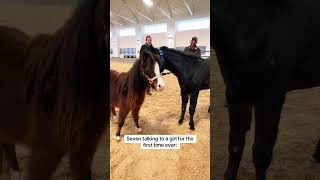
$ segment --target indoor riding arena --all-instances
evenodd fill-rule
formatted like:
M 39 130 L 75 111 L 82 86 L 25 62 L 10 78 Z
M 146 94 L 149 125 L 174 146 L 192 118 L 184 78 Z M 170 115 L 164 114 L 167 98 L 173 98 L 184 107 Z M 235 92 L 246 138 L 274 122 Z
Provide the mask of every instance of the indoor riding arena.
M 311 161 L 311 157 L 314 152 L 316 145 L 320 135 L 319 116 L 320 118 L 320 88 L 312 88 L 312 89 L 293 91 L 288 93 L 281 116 L 278 138 L 274 150 L 273 159 L 269 168 L 267 179 L 292 180 L 320 180 L 320 165 Z M 214 138 L 213 145 L 213 156 L 214 160 L 213 167 L 213 175 L 214 179 L 222 179 L 227 166 L 228 158 L 228 152 L 229 120 L 225 97 L 225 86 L 222 79 L 217 61 L 216 56 L 212 56 L 214 69 L 213 84 L 214 82 L 213 93 L 214 109 L 216 118 L 213 123 L 213 134 Z M 255 169 L 252 160 L 252 147 L 254 139 L 254 118 L 253 118 L 250 131 L 247 134 L 245 147 L 238 173 L 238 180 L 255 180 Z
M 198 141 L 194 144 L 181 144 L 181 148 L 176 150 L 144 150 L 140 148 L 140 144 L 128 144 L 124 143 L 124 135 L 138 135 L 131 113 L 128 116 L 121 131 L 121 141 L 115 141 L 115 135 L 118 125 L 118 116 L 111 119 L 110 126 L 110 165 L 111 179 L 149 180 L 150 179 L 168 180 L 191 179 L 210 179 L 210 114 L 207 112 L 210 104 L 210 90 L 202 90 L 199 95 L 196 110 L 194 117 L 195 127 L 195 132 L 189 129 L 189 119 L 188 104 L 185 116 L 184 122 L 180 127 L 177 123 L 181 112 L 181 105 L 180 88 L 176 76 L 172 74 L 168 74 L 161 77 L 165 80 L 165 89 L 159 92 L 152 90 L 150 95 L 147 94 L 139 114 L 139 125 L 143 130 L 141 135 L 196 135 Z M 110 16 L 111 20 L 110 63 L 110 68 L 119 72 L 127 72 L 139 56 L 140 47 L 145 43 L 145 37 L 149 34 L 152 38 L 152 43 L 155 48 L 165 46 L 183 51 L 185 47 L 189 46 L 192 37 L 196 36 L 198 39 L 197 45 L 201 50 L 201 54 L 202 58 L 208 58 L 210 54 L 209 4 L 209 0 L 191 1 L 178 0 L 168 1 L 153 1 L 155 4 L 148 4 L 148 2 L 131 0 L 123 1 L 111 0 L 111 9 Z M 119 115 L 119 111 L 116 107 L 116 114 Z M 163 72 L 170 72 L 166 70 Z

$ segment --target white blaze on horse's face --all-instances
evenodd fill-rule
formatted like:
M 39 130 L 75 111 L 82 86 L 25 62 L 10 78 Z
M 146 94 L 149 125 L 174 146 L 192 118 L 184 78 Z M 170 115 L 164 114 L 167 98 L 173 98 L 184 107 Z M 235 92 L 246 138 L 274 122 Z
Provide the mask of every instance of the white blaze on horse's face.
M 155 61 L 155 66 L 154 71 L 156 72 L 154 72 L 158 78 L 157 79 L 156 89 L 157 91 L 161 91 L 164 90 L 165 86 L 165 83 L 160 74 L 160 68 L 158 63 L 156 62 Z

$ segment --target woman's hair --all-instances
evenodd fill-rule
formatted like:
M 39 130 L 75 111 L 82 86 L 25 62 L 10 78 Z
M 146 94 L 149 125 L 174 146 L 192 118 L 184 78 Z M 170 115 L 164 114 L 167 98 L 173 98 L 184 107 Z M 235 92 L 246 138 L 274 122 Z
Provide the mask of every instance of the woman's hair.
M 193 42 L 191 41 L 195 40 L 197 44 L 198 39 L 195 35 L 194 38 L 193 36 L 190 42 Z
M 151 37 L 150 35 L 147 35 L 145 39 L 146 42 L 148 38 L 152 38 Z

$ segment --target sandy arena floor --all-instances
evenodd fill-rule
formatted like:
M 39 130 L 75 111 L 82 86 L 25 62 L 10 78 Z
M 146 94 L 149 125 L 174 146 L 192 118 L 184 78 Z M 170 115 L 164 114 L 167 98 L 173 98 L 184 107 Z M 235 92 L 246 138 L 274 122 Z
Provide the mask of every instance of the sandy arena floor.
M 210 115 L 207 111 L 210 101 L 209 94 L 209 90 L 202 91 L 199 96 L 195 117 L 195 126 L 196 130 L 194 132 L 190 131 L 188 123 L 189 119 L 189 113 L 186 113 L 185 120 L 182 126 L 177 126 L 177 121 L 180 114 L 180 90 L 177 79 L 173 74 L 163 76 L 167 87 L 163 92 L 153 92 L 152 96 L 147 95 L 144 103 L 140 112 L 139 124 L 143 130 L 142 134 L 165 135 L 197 135 L 197 142 L 194 144 L 181 144 L 181 150 L 141 150 L 139 144 L 125 144 L 123 138 L 119 143 L 114 139 L 117 126 L 116 120 L 112 121 L 110 127 L 110 135 L 111 139 L 110 146 L 111 157 L 110 161 L 111 179 L 116 180 L 128 179 L 133 180 L 188 180 L 204 180 L 209 179 L 210 175 Z M 129 114 L 120 135 L 137 134 L 131 114 Z M 116 61 L 111 62 L 111 68 L 120 72 L 128 71 L 132 64 Z
M 268 172 L 268 180 L 320 180 L 320 164 L 315 164 L 310 161 L 310 157 L 314 150 L 317 142 L 320 137 L 320 88 L 315 88 L 311 89 L 295 91 L 288 93 L 281 117 L 277 142 L 274 151 L 273 160 Z M 224 106 L 225 102 L 224 89 L 225 87 L 219 72 L 218 64 L 214 62 L 214 98 L 215 104 L 216 120 L 212 122 L 214 127 L 213 136 L 214 134 L 214 145 L 213 154 L 214 158 L 213 169 L 213 177 L 218 180 L 223 179 L 223 175 L 227 165 L 228 154 L 227 152 L 229 128 L 228 117 L 228 111 Z M 252 161 L 252 152 L 251 148 L 254 140 L 254 124 L 251 124 L 251 130 L 247 134 L 245 150 L 243 155 L 238 174 L 238 180 L 255 180 L 255 173 Z

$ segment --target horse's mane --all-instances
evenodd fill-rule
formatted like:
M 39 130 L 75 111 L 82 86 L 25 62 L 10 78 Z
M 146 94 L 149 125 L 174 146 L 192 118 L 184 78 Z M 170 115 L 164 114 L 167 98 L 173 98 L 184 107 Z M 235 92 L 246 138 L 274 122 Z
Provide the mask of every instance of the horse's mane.
M 49 127 L 55 131 L 56 135 L 65 140 L 66 147 L 71 145 L 72 138 L 75 134 L 79 134 L 82 129 L 89 124 L 89 117 L 98 116 L 94 114 L 100 99 L 104 99 L 107 90 L 106 85 L 107 72 L 105 58 L 100 57 L 97 52 L 98 50 L 94 29 L 95 9 L 97 5 L 97 0 L 81 0 L 70 19 L 53 35 L 42 35 L 36 36 L 30 44 L 26 56 L 27 60 L 26 64 L 26 94 L 29 100 L 35 101 L 44 112 L 48 113 L 47 116 L 53 118 L 48 120 Z
M 137 59 L 133 65 L 128 72 L 121 73 L 118 82 L 118 90 L 119 94 L 126 96 L 130 101 L 129 103 L 132 105 L 136 103 L 133 103 L 140 99 L 142 94 L 143 96 L 144 94 L 146 89 L 148 88 L 149 84 L 145 78 L 144 78 L 140 69 L 141 67 L 142 59 Z M 143 81 L 140 80 L 143 79 Z
M 202 59 L 194 55 L 184 53 L 183 51 L 174 49 L 173 48 L 169 48 L 165 46 L 161 47 L 161 48 L 171 52 L 172 53 L 177 54 L 186 58 L 184 59 L 187 60 L 193 63 L 197 63 L 202 60 Z

